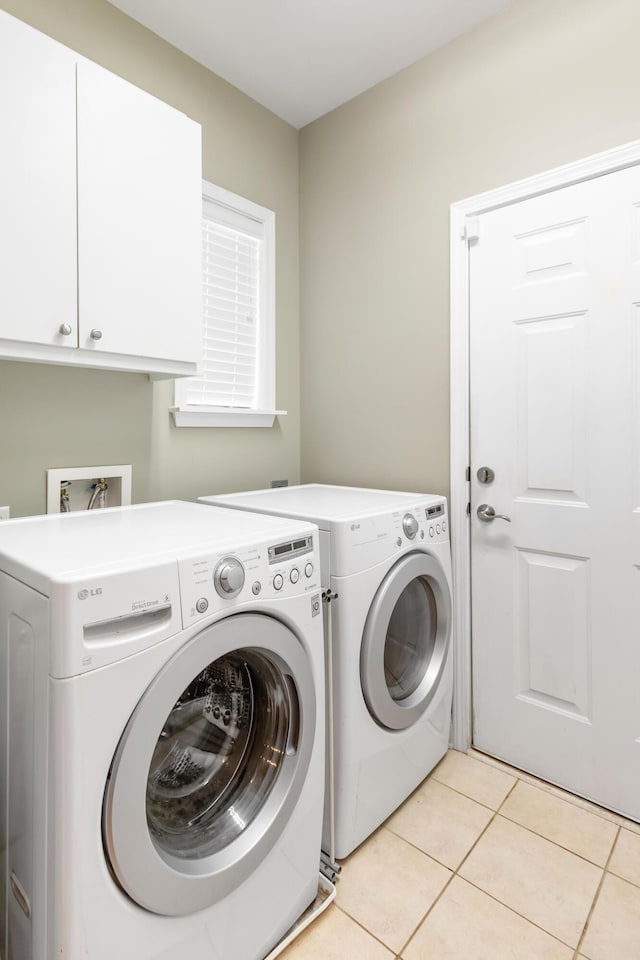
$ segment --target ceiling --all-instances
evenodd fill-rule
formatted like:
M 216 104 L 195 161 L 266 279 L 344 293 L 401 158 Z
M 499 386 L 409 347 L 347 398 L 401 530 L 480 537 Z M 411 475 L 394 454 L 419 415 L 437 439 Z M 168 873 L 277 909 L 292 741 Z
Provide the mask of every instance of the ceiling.
M 297 128 L 303 126 L 416 61 L 509 6 L 517 0 L 179 0 L 109 0 L 115 6 Z

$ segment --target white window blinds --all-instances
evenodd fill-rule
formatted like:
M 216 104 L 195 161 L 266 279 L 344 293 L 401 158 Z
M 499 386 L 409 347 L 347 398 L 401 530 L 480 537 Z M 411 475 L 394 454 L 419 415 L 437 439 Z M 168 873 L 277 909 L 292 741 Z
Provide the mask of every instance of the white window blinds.
M 232 210 L 221 210 L 219 205 L 205 203 L 203 219 L 203 320 L 204 352 L 201 375 L 187 381 L 186 402 L 191 405 L 243 408 L 255 408 L 258 388 L 260 309 L 260 279 L 262 243 L 260 223 L 248 224 L 246 216 L 241 218 Z
M 172 410 L 176 426 L 272 426 L 276 416 L 286 413 L 275 408 L 275 212 L 206 181 L 203 185 L 203 360 L 197 377 L 177 379 L 175 386 L 175 405 Z

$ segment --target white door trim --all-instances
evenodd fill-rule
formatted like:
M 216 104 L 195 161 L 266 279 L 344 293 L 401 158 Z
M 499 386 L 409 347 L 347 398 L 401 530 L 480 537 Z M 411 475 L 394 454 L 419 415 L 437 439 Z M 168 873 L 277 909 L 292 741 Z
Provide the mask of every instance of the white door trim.
M 640 163 L 640 140 L 630 143 L 466 199 L 450 205 L 450 397 L 451 419 L 450 435 L 451 451 L 450 459 L 451 479 L 450 529 L 452 544 L 453 584 L 454 693 L 453 698 L 452 743 L 456 749 L 466 751 L 472 744 L 470 527 L 467 512 L 469 497 L 467 470 L 470 461 L 469 356 L 469 248 L 476 226 L 469 219 L 503 206 L 613 172 Z

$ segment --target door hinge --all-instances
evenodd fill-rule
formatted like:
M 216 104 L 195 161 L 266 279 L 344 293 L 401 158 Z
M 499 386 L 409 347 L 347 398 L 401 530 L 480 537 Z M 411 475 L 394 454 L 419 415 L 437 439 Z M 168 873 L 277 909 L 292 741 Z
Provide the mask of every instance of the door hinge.
M 469 216 L 465 218 L 464 234 L 464 238 L 467 242 L 476 241 L 479 239 L 479 217 Z
M 466 506 L 466 515 L 469 517 L 471 514 L 471 505 L 469 501 Z
M 471 467 L 467 466 L 465 473 L 465 478 L 467 482 L 470 482 L 471 478 Z

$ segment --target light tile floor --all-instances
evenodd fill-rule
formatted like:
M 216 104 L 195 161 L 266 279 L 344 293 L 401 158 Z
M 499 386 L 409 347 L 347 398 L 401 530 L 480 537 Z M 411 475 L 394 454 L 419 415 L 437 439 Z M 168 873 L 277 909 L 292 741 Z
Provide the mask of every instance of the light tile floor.
M 343 862 L 334 903 L 281 956 L 283 960 L 549 960 L 640 960 L 640 826 L 478 754 L 449 752 L 430 776 L 377 832 Z

